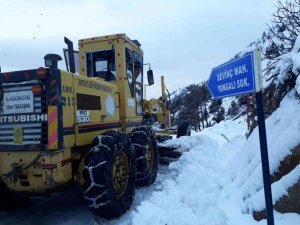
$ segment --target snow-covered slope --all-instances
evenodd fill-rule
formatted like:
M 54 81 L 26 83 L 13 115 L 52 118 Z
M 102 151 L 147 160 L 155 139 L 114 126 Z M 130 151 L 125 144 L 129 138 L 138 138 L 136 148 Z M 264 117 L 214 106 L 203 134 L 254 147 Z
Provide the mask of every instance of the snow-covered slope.
M 259 152 L 260 150 L 258 139 L 258 131 L 256 127 L 253 133 L 230 163 L 232 164 L 227 170 L 231 176 L 227 181 L 233 180 L 232 185 L 228 185 L 228 189 L 232 189 L 234 187 L 241 189 L 242 197 L 245 201 L 243 207 L 243 211 L 250 212 L 264 209 L 264 205 L 261 161 Z M 278 170 L 280 163 L 286 156 L 290 154 L 292 149 L 300 143 L 300 120 L 299 116 L 300 110 L 299 99 L 293 99 L 288 96 L 294 96 L 294 93 L 290 93 L 281 103 L 280 107 L 273 113 L 271 117 L 266 120 L 266 126 L 268 142 L 270 169 L 270 173 L 273 174 Z M 300 168 L 295 168 L 293 172 L 285 176 L 284 178 L 273 184 L 273 198 L 274 204 L 284 193 L 285 195 L 287 189 L 296 183 L 300 177 L 300 172 L 296 173 Z M 239 160 L 239 164 L 233 164 Z
M 191 137 L 185 137 L 175 140 L 170 140 L 168 144 L 180 144 L 183 149 L 191 149 L 183 154 L 179 161 L 169 166 L 178 176 L 167 179 L 163 182 L 163 189 L 152 194 L 151 198 L 142 202 L 132 214 L 132 224 L 138 225 L 142 224 L 157 225 L 166 224 L 171 225 L 176 224 L 199 225 L 203 224 L 217 225 L 226 224 L 231 225 L 266 224 L 266 220 L 257 223 L 252 217 L 252 210 L 260 210 L 264 208 L 264 202 L 262 174 L 258 132 L 256 128 L 248 140 L 245 139 L 246 123 L 243 118 L 238 120 L 222 122 Z M 299 100 L 291 98 L 295 93 L 291 93 L 282 102 L 280 108 L 267 119 L 266 124 L 269 152 L 271 174 L 277 171 L 280 162 L 290 153 L 292 148 L 300 143 L 300 109 Z M 299 166 L 290 173 L 272 185 L 274 202 L 284 195 L 289 187 L 300 179 Z M 275 224 L 299 225 L 300 218 L 299 214 L 282 214 L 275 212 Z

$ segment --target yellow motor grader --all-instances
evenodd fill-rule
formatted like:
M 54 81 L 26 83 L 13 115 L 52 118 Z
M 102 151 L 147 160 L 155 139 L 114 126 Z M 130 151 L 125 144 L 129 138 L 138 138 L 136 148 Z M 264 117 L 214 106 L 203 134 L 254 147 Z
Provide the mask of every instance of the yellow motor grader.
M 144 113 L 144 123 L 150 124 L 151 125 L 155 123 L 155 122 L 159 122 L 160 128 L 164 129 L 168 128 L 169 129 L 171 128 L 170 115 L 170 99 L 168 99 L 166 94 L 165 91 L 166 89 L 164 80 L 164 76 L 161 76 L 161 81 L 162 95 L 158 98 L 153 98 L 149 100 L 145 100 L 143 101 Z
M 164 76 L 161 76 L 161 89 L 162 95 L 158 98 L 153 98 L 149 100 L 144 100 L 143 104 L 144 108 L 144 115 L 143 124 L 150 125 L 155 129 L 156 135 L 158 142 L 163 144 L 159 144 L 159 162 L 161 163 L 168 164 L 177 160 L 181 156 L 181 152 L 176 150 L 181 146 L 173 145 L 166 145 L 162 143 L 165 141 L 171 139 L 175 134 L 178 138 L 182 136 L 191 136 L 191 125 L 189 121 L 183 121 L 178 127 L 174 126 L 171 126 L 171 118 L 170 114 L 172 109 L 171 103 L 170 94 L 168 90 L 165 85 Z
M 124 34 L 116 34 L 82 39 L 78 41 L 78 52 L 73 50 L 73 43 L 65 37 L 65 42 L 68 47 L 66 53 L 68 71 L 58 69 L 57 63 L 63 58 L 55 54 L 49 54 L 45 56 L 45 66 L 35 69 L 7 72 L 0 73 L 0 210 L 13 207 L 18 200 L 19 195 L 29 196 L 50 194 L 68 187 L 77 181 L 81 185 L 85 199 L 89 202 L 89 206 L 95 214 L 105 218 L 112 218 L 120 216 L 131 206 L 135 191 L 135 186 L 147 186 L 154 182 L 157 174 L 159 157 L 158 146 L 155 133 L 151 127 L 143 124 L 143 118 L 146 114 L 143 110 L 143 95 L 144 69 L 143 53 L 140 43 L 136 40 L 132 40 Z M 154 84 L 153 73 L 149 68 L 147 72 L 148 85 Z M 75 65 L 76 58 L 79 66 Z

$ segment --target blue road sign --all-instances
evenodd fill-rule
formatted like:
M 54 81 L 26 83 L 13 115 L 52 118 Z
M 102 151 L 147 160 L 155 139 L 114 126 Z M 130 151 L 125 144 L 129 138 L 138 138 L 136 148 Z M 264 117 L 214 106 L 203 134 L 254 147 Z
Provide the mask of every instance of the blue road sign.
M 256 92 L 256 96 L 257 110 L 259 130 L 261 153 L 265 198 L 267 219 L 268 225 L 274 225 L 274 221 L 272 199 L 272 195 L 270 178 L 268 154 L 267 142 L 265 124 L 262 93 L 261 88 L 261 66 L 260 53 L 258 49 L 252 51 L 237 59 L 232 60 L 212 69 L 207 85 L 211 93 L 214 98 L 220 98 L 237 95 Z
M 217 67 L 212 69 L 208 82 L 208 87 L 211 93 L 214 98 L 220 98 L 237 95 L 256 92 L 259 87 L 259 74 L 258 74 L 261 69 L 259 68 L 260 62 L 257 58 L 259 56 L 255 50 L 246 54 L 240 58 L 229 61 Z

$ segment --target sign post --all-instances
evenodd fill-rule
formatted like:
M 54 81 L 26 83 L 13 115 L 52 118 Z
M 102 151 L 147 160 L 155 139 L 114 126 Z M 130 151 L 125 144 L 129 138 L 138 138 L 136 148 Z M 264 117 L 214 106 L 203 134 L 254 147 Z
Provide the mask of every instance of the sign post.
M 251 93 L 256 93 L 256 98 L 258 122 L 260 143 L 261 152 L 262 168 L 264 187 L 267 221 L 268 225 L 274 225 L 274 220 L 271 188 L 269 164 L 267 142 L 265 125 L 264 108 L 262 94 L 262 84 L 261 79 L 262 75 L 260 51 L 256 49 L 241 57 L 227 62 L 215 68 L 213 68 L 208 81 L 208 88 L 214 98 L 221 98 Z

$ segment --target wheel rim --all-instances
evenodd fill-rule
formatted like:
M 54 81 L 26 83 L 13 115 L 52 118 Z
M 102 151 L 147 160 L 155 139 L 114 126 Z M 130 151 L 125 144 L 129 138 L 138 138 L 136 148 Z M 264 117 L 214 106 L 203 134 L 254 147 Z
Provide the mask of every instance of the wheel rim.
M 153 144 L 149 144 L 148 146 L 147 155 L 147 165 L 149 169 L 152 169 L 154 161 L 154 149 L 152 145 Z
M 122 196 L 125 192 L 127 188 L 129 176 L 129 164 L 127 158 L 127 157 L 123 151 L 119 151 L 119 152 L 116 157 L 113 166 L 113 182 L 114 188 L 118 196 L 118 197 Z

